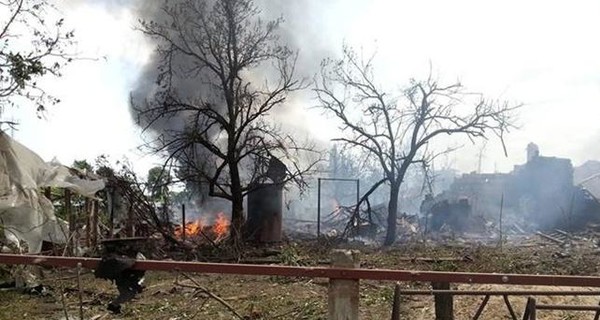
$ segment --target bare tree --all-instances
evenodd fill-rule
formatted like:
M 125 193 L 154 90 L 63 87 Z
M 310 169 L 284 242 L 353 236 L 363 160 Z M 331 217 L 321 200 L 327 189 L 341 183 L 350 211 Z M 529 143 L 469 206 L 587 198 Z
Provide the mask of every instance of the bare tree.
M 280 158 L 287 165 L 286 174 L 281 183 L 292 180 L 303 186 L 302 175 L 311 170 L 316 162 L 302 166 L 304 151 L 312 151 L 311 145 L 299 145 L 270 120 L 269 114 L 285 104 L 288 93 L 304 88 L 303 83 L 295 78 L 295 53 L 279 43 L 277 32 L 282 20 L 263 22 L 258 18 L 259 12 L 251 0 L 228 0 L 206 1 L 181 0 L 165 2 L 163 21 L 141 21 L 141 31 L 159 42 L 156 54 L 160 57 L 157 92 L 136 107 L 143 128 L 161 132 L 154 143 L 154 151 L 168 154 L 167 163 L 174 165 L 179 177 L 183 180 L 206 185 L 210 196 L 228 199 L 232 205 L 232 238 L 236 238 L 244 222 L 243 197 L 266 179 L 268 168 L 281 167 Z M 174 119 L 183 124 L 175 129 L 163 124 Z
M 468 93 L 459 82 L 445 86 L 430 77 L 423 81 L 412 80 L 407 88 L 396 96 L 386 92 L 376 83 L 373 72 L 372 56 L 369 60 L 362 60 L 352 49 L 345 48 L 343 58 L 338 61 L 324 61 L 321 75 L 317 78 L 315 91 L 322 108 L 327 112 L 336 116 L 345 135 L 336 140 L 363 151 L 381 166 L 383 173 L 382 179 L 371 188 L 363 198 L 383 184 L 388 184 L 390 188 L 388 208 L 387 231 L 385 244 L 390 245 L 395 241 L 399 191 L 409 167 L 414 164 L 428 165 L 437 154 L 430 144 L 444 135 L 463 135 L 471 139 L 486 138 L 490 135 L 498 136 L 504 147 L 503 136 L 512 126 L 512 111 L 519 106 L 511 106 L 507 103 L 488 101 L 480 96 Z
M 73 31 L 64 30 L 64 21 L 61 17 L 53 18 L 58 15 L 51 4 L 44 0 L 6 0 L 0 2 L 0 17 L 4 20 L 0 24 L 0 115 L 6 106 L 20 105 L 28 101 L 34 103 L 38 112 L 43 112 L 48 104 L 54 104 L 60 101 L 56 98 L 46 93 L 38 83 L 39 78 L 48 74 L 59 76 L 61 68 L 72 59 L 72 55 L 65 51 L 73 42 Z M 15 125 L 10 121 L 0 121 L 0 124 Z

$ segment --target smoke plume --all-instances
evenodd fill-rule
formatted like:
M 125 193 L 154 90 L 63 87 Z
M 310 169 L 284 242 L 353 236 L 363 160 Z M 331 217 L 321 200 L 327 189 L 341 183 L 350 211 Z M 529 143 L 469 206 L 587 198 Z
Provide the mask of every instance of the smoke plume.
M 260 11 L 260 20 L 269 21 L 282 17 L 284 21 L 278 30 L 279 44 L 287 46 L 298 53 L 295 67 L 296 77 L 304 79 L 307 85 L 318 70 L 321 60 L 332 54 L 328 45 L 327 35 L 320 30 L 319 8 L 321 4 L 315 0 L 293 1 L 268 1 L 262 0 L 255 3 Z M 133 118 L 149 133 L 150 140 L 169 136 L 174 133 L 183 132 L 191 119 L 190 114 L 179 113 L 171 117 L 164 117 L 150 123 L 140 115 L 144 114 L 145 101 L 150 101 L 163 90 L 157 80 L 162 74 L 158 67 L 165 64 L 160 54 L 154 54 L 142 72 L 131 93 L 132 99 L 131 110 Z M 171 87 L 176 89 L 176 93 L 180 98 L 195 101 L 199 99 L 209 102 L 216 106 L 225 106 L 223 98 L 211 84 L 219 81 L 209 72 L 200 72 L 188 77 L 173 77 Z M 279 125 L 293 137 L 309 136 L 309 132 L 302 121 L 297 121 L 296 114 L 303 114 L 306 107 L 310 106 L 310 91 L 306 90 L 288 97 L 284 104 L 273 109 L 268 120 Z M 153 21 L 161 24 L 169 19 L 162 7 L 165 2 L 132 1 L 117 1 L 111 5 L 129 5 L 143 21 Z M 275 79 L 279 74 L 267 66 L 253 69 L 245 75 L 255 83 L 261 83 L 268 79 Z M 201 165 L 214 169 L 216 161 L 212 153 L 202 148 L 197 148 L 194 157 L 204 163 Z M 181 70 L 192 69 L 195 61 L 188 60 L 180 54 L 170 63 Z M 199 192 L 206 200 L 207 188 L 200 188 Z M 178 1 L 168 1 L 169 6 L 175 5 Z M 154 48 L 165 44 L 154 42 Z M 219 133 L 216 129 L 213 133 L 216 140 Z M 212 1 L 207 1 L 207 8 L 211 8 Z M 174 150 L 166 149 L 167 155 Z

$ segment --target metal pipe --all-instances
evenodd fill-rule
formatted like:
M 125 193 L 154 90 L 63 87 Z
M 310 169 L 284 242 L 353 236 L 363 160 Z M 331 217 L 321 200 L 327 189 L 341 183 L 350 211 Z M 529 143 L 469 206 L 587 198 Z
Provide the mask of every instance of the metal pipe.
M 573 311 L 598 311 L 600 310 L 600 306 L 596 306 L 574 305 L 536 305 L 536 309 L 539 310 L 552 310 Z
M 320 237 L 320 233 L 321 215 L 321 182 L 322 178 L 318 178 L 318 194 L 317 213 L 317 239 L 321 238 Z
M 523 296 L 596 296 L 600 296 L 600 291 L 568 291 L 530 290 L 401 290 L 399 294 L 406 295 L 423 295 L 446 294 L 452 295 L 475 296 L 481 295 L 500 296 L 508 295 Z
M 491 295 L 486 295 L 484 298 L 484 299 L 478 308 L 474 316 L 473 315 L 473 320 L 478 320 L 481 315 L 483 311 L 489 300 L 490 296 Z
M 503 295 L 503 299 L 508 310 L 511 316 L 511 319 L 516 320 L 518 320 L 518 318 L 507 295 Z
M 176 270 L 186 272 L 221 274 L 251 275 L 347 279 L 357 279 L 387 281 L 432 282 L 449 282 L 453 283 L 523 285 L 562 286 L 583 287 L 600 287 L 600 277 L 582 276 L 506 274 L 425 271 L 378 269 L 359 269 L 316 267 L 281 266 L 271 265 L 231 264 L 172 261 L 137 260 L 132 269 L 139 270 L 170 271 Z M 63 257 L 28 255 L 0 254 L 0 264 L 21 264 L 76 268 L 77 263 L 81 263 L 83 268 L 95 269 L 101 259 L 95 258 Z
M 186 239 L 186 217 L 185 208 L 185 204 L 182 204 L 181 210 L 182 214 L 182 240 L 185 241 Z
M 358 207 L 360 199 L 360 180 L 358 179 L 356 179 L 356 195 L 357 211 L 360 209 Z
M 536 320 L 536 302 L 535 298 L 531 297 L 529 297 L 527 301 L 523 316 L 523 320 Z

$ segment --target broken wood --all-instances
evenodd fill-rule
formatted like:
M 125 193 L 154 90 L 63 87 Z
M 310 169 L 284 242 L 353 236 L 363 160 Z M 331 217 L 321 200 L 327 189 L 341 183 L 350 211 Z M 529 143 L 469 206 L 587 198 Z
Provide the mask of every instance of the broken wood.
M 559 229 L 554 229 L 555 232 L 560 234 L 566 237 L 570 238 L 571 236 L 572 235 L 567 232 Z
M 70 189 L 64 189 L 64 202 L 65 214 L 68 220 L 69 225 L 69 229 L 68 240 L 66 244 L 66 248 L 65 249 L 69 248 L 70 254 L 73 255 L 75 254 L 76 246 L 74 242 L 74 235 L 76 231 L 76 216 L 72 209 L 71 198 L 72 195 Z
M 98 226 L 98 215 L 100 203 L 96 200 L 95 200 L 90 203 L 90 245 L 93 249 L 97 246 L 98 242 L 98 231 L 99 233 Z
M 176 280 L 175 284 L 184 287 L 193 288 L 199 290 L 203 293 L 214 299 L 220 303 L 228 309 L 240 320 L 246 319 L 238 313 L 232 306 L 223 299 L 210 291 L 206 288 L 201 285 L 194 279 L 185 273 L 180 272 L 178 273 L 193 283 L 193 285 L 184 284 L 179 282 Z
M 81 285 L 81 276 L 82 264 L 78 263 L 76 268 L 77 276 L 78 295 L 79 301 L 79 312 L 80 320 L 84 320 L 83 303 L 83 293 Z
M 537 231 L 536 234 L 545 239 L 552 241 L 561 245 L 564 245 L 565 243 L 564 241 L 551 236 L 543 233 L 539 231 Z
M 513 228 L 517 230 L 518 232 L 522 234 L 526 234 L 527 232 L 521 227 L 516 223 L 513 223 Z
M 438 258 L 432 257 L 400 257 L 395 260 L 400 261 L 421 262 L 435 263 L 440 262 L 463 262 L 472 261 L 470 258 L 466 257 L 460 257 L 462 258 L 454 257 L 442 257 Z

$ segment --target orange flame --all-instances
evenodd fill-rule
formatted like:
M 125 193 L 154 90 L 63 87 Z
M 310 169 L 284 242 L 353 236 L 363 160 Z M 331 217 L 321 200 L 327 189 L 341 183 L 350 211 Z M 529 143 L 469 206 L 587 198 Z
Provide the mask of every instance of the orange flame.
M 223 212 L 219 212 L 212 228 L 213 233 L 217 236 L 216 241 L 223 239 L 225 237 L 229 230 L 230 224 L 229 220 L 226 218 Z
M 194 236 L 200 234 L 201 231 L 205 228 L 206 224 L 203 218 L 202 218 L 195 220 L 196 221 L 186 223 L 185 228 L 185 232 L 186 236 Z M 182 238 L 183 236 L 183 230 L 182 226 L 177 226 L 174 231 L 177 238 Z
M 223 212 L 219 212 L 215 221 L 212 227 L 207 224 L 205 218 L 203 217 L 191 222 L 186 223 L 185 228 L 185 233 L 186 237 L 192 238 L 200 236 L 213 238 L 215 242 L 220 241 L 226 237 L 229 231 L 230 223 L 228 219 L 225 216 Z M 177 226 L 174 231 L 175 236 L 179 239 L 183 239 L 183 232 L 184 230 L 182 226 Z

